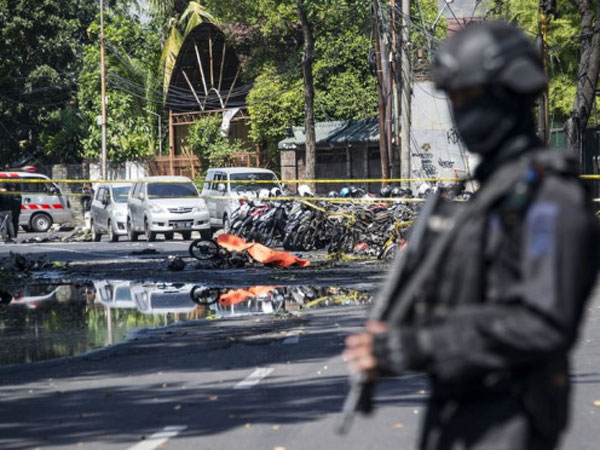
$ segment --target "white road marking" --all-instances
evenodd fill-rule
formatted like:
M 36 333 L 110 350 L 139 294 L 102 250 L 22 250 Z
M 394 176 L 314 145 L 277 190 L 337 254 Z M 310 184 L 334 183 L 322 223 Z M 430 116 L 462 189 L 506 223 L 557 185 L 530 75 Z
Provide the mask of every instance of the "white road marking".
M 175 437 L 183 430 L 187 429 L 187 425 L 182 425 L 180 426 L 167 426 L 163 428 L 163 430 L 152 435 L 147 439 L 129 448 L 128 450 L 153 450 L 165 443 L 171 438 Z
M 270 374 L 274 369 L 272 368 L 258 368 L 243 380 L 235 385 L 233 389 L 246 389 L 256 385 L 264 378 Z
M 297 344 L 299 341 L 300 336 L 299 335 L 295 335 L 293 336 L 287 337 L 287 338 L 283 340 L 283 344 Z

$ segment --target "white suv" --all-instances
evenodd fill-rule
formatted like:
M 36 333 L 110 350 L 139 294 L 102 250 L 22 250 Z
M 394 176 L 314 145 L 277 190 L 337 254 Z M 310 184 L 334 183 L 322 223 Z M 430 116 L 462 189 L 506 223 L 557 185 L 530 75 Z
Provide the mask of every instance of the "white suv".
M 127 231 L 130 241 L 136 241 L 139 235 L 144 233 L 148 241 L 155 241 L 157 233 L 162 233 L 167 240 L 172 239 L 175 232 L 179 232 L 185 240 L 190 240 L 192 231 L 199 231 L 204 239 L 211 237 L 209 214 L 205 201 L 199 197 L 198 191 L 189 178 L 180 176 L 163 176 L 161 177 L 148 177 L 134 183 L 128 197 Z
M 224 228 L 228 231 L 229 219 L 233 211 L 241 205 L 240 200 L 246 197 L 255 195 L 261 190 L 271 191 L 276 188 L 280 193 L 282 188 L 275 173 L 268 169 L 244 167 L 236 168 L 211 168 L 207 172 L 201 196 L 206 200 L 210 214 L 212 228 Z

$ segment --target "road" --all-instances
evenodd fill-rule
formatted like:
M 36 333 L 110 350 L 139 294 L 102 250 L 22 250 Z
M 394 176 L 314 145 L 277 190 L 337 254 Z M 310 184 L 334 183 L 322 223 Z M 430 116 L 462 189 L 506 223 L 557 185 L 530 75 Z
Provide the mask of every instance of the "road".
M 200 320 L 142 332 L 133 340 L 78 357 L 0 368 L 0 449 L 75 448 L 139 450 L 159 448 L 180 449 L 234 449 L 414 449 L 428 391 L 426 380 L 415 373 L 387 380 L 378 387 L 376 414 L 370 418 L 357 417 L 349 436 L 337 436 L 333 430 L 345 394 L 347 374 L 340 357 L 344 336 L 361 328 L 365 307 L 349 306 L 289 314 L 250 316 L 212 321 Z M 131 258 L 133 269 L 125 275 L 152 277 L 159 273 L 166 277 L 203 278 L 215 283 L 228 283 L 259 279 L 286 278 L 289 283 L 336 283 L 374 288 L 381 280 L 376 266 L 357 262 L 314 268 L 308 272 L 261 269 L 241 269 L 224 273 L 195 268 L 191 261 L 183 272 L 168 273 L 154 255 L 142 256 L 129 255 L 132 250 L 144 249 L 147 243 L 123 244 L 81 243 L 5 246 L 0 252 L 10 249 L 33 255 L 47 252 L 49 259 L 71 261 L 75 266 L 66 273 L 80 276 L 120 270 L 118 265 Z M 600 421 L 600 369 L 600 354 L 596 351 L 600 338 L 600 303 L 597 292 L 588 310 L 587 325 L 574 358 L 573 372 L 574 390 L 572 426 L 561 449 L 596 450 Z M 153 243 L 162 257 L 173 254 L 186 255 L 186 242 Z M 92 265 L 91 274 L 82 268 Z M 148 273 L 149 266 L 160 266 Z

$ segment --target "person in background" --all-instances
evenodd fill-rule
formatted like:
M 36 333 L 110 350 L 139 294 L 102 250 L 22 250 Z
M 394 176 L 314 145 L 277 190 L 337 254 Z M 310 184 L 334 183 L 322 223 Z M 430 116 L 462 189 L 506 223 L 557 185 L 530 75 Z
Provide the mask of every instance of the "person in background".
M 16 235 L 13 223 L 12 212 L 12 206 L 11 195 L 6 186 L 6 184 L 0 184 L 0 238 L 2 238 L 4 242 L 15 242 Z
M 20 191 L 20 185 L 16 183 L 7 183 L 8 199 L 8 205 L 10 210 L 12 214 L 12 221 L 14 232 L 15 240 L 18 234 L 19 224 L 19 219 L 21 211 L 21 207 L 22 197 Z
M 390 290 L 396 301 L 385 319 L 367 322 L 365 331 L 347 338 L 344 356 L 351 369 L 373 379 L 383 373 L 423 372 L 429 376 L 431 390 L 418 448 L 429 450 L 485 449 L 490 450 L 555 450 L 567 425 L 570 388 L 569 356 L 579 332 L 585 305 L 595 280 L 598 266 L 598 225 L 586 187 L 579 177 L 578 162 L 564 153 L 547 151 L 536 136 L 533 109 L 535 98 L 547 85 L 546 75 L 533 45 L 522 31 L 504 22 L 482 22 L 465 27 L 442 44 L 434 61 L 433 72 L 436 86 L 448 94 L 455 126 L 468 149 L 482 158 L 474 176 L 481 187 L 464 205 L 445 201 L 430 215 L 420 247 L 406 260 L 405 271 L 398 288 Z M 391 275 L 388 286 L 396 282 Z
M 84 184 L 82 191 L 81 201 L 82 211 L 84 217 L 85 229 L 91 229 L 91 207 L 94 194 L 94 190 L 90 182 Z

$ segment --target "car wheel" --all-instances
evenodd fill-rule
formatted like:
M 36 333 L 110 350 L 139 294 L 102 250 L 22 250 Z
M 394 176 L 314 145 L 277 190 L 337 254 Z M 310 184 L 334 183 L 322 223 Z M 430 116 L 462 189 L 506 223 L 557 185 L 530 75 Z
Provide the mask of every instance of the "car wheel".
M 118 240 L 118 235 L 116 234 L 115 233 L 112 225 L 110 221 L 109 221 L 107 225 L 108 231 L 108 238 L 110 242 L 117 242 Z
M 92 221 L 91 226 L 91 231 L 92 239 L 94 242 L 98 242 L 100 241 L 102 236 L 101 233 L 99 233 L 94 223 Z
M 185 232 L 181 232 L 181 233 L 183 240 L 190 240 L 192 232 L 190 231 L 183 231 Z
M 164 233 L 165 239 L 168 240 L 173 240 L 174 236 L 174 233 L 172 232 L 166 232 L 168 233 Z
M 156 240 L 156 232 L 153 232 L 151 231 L 148 223 L 146 219 L 144 223 L 145 235 L 148 242 L 152 242 Z
M 127 229 L 128 239 L 133 242 L 134 242 L 138 240 L 138 233 L 133 230 L 132 227 L 131 221 L 129 218 L 127 221 Z
M 48 215 L 44 213 L 39 213 L 34 215 L 31 219 L 31 228 L 36 232 L 45 232 L 49 230 L 52 224 L 52 218 Z

